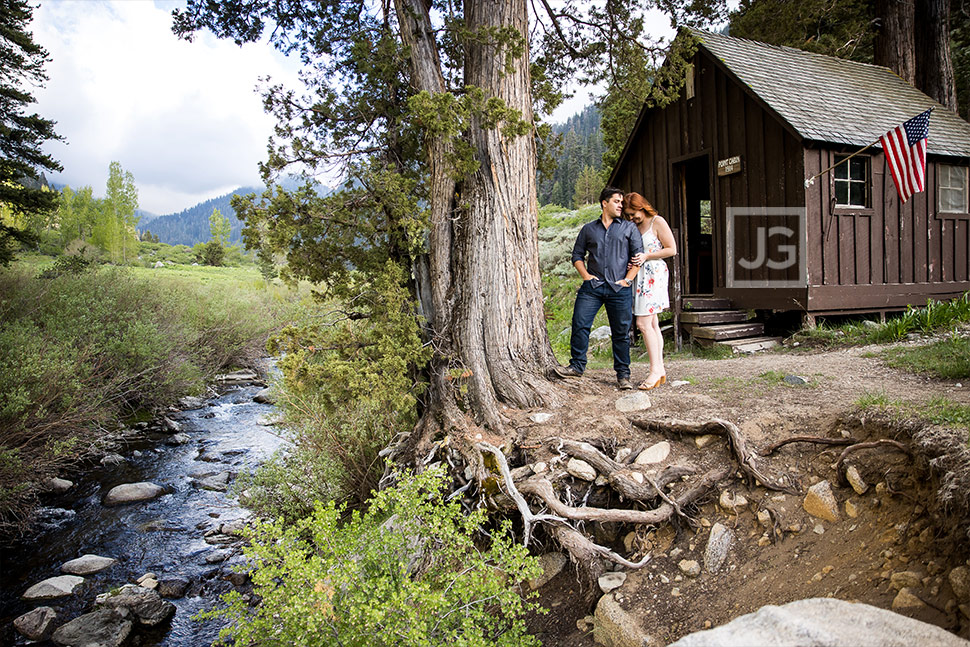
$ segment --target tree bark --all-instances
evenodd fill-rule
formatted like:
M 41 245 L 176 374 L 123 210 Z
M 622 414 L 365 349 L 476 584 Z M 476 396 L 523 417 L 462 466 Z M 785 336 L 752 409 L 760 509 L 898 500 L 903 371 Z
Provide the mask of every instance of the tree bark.
M 914 22 L 915 16 L 913 0 L 876 0 L 875 8 L 878 25 L 874 46 L 874 63 L 889 68 L 907 82 L 915 85 L 916 73 L 916 59 L 914 35 Z
M 456 289 L 452 338 L 467 376 L 469 407 L 479 423 L 495 431 L 503 428 L 498 402 L 520 407 L 540 406 L 556 400 L 559 392 L 546 379 L 547 372 L 555 363 L 544 322 L 538 253 L 534 134 L 504 135 L 501 124 L 492 128 L 474 116 L 469 135 L 480 167 L 466 182 L 463 200 L 467 206 L 454 225 L 454 278 Z M 523 0 L 465 1 L 466 26 L 474 35 L 466 46 L 465 83 L 483 89 L 486 98 L 499 98 L 531 125 L 533 121 L 528 50 L 508 66 L 509 45 L 497 44 L 487 30 L 511 28 L 528 39 L 527 5 Z
M 958 112 L 955 78 L 950 48 L 950 0 L 917 0 L 915 8 L 915 20 L 920 26 L 915 35 L 916 69 L 915 68 L 916 87 L 951 111 Z

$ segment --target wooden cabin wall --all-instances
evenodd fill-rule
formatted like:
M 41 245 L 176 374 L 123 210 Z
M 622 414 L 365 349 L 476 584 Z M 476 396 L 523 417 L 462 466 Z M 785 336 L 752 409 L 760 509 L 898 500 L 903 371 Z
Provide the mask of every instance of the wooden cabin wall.
M 913 195 L 905 204 L 901 204 L 883 154 L 878 152 L 870 157 L 872 188 L 872 209 L 834 208 L 834 184 L 831 174 L 820 179 L 806 191 L 809 243 L 809 309 L 816 311 L 893 307 L 925 303 L 927 298 L 944 298 L 970 289 L 970 220 L 966 217 L 937 217 L 937 162 L 931 157 L 927 164 L 926 190 Z M 811 175 L 831 166 L 841 151 L 823 148 L 808 148 L 804 153 L 806 175 Z
M 634 142 L 621 165 L 614 172 L 614 183 L 623 190 L 640 192 L 669 220 L 672 227 L 686 232 L 686 226 L 675 218 L 678 184 L 673 172 L 676 164 L 697 155 L 708 154 L 714 234 L 714 284 L 716 290 L 725 286 L 725 220 L 727 207 L 801 207 L 805 205 L 803 154 L 801 141 L 730 73 L 702 49 L 695 56 L 695 97 L 688 100 L 684 95 L 666 108 L 649 110 L 640 121 Z M 735 249 L 743 258 L 754 254 L 755 234 L 760 222 L 753 218 L 744 218 L 744 227 L 738 232 L 739 246 Z M 722 177 L 717 177 L 717 160 L 741 156 L 742 172 Z M 774 273 L 770 278 L 798 279 L 798 267 L 792 267 L 781 277 Z M 752 270 L 734 278 L 752 280 L 768 278 Z M 749 251 L 747 240 L 753 244 Z

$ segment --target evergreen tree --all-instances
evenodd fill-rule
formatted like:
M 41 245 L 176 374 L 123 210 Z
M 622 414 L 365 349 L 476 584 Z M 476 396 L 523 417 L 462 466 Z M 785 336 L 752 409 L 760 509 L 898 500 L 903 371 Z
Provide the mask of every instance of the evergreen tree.
M 604 181 L 600 173 L 590 165 L 586 165 L 580 173 L 576 180 L 573 199 L 573 202 L 576 208 L 595 203 L 602 188 Z
M 24 221 L 37 216 L 43 219 L 52 215 L 56 208 L 58 194 L 38 186 L 31 187 L 29 179 L 38 180 L 38 169 L 61 171 L 61 165 L 49 155 L 42 152 L 41 146 L 45 141 L 61 139 L 54 131 L 54 122 L 35 114 L 28 114 L 27 109 L 35 100 L 29 89 L 42 86 L 47 79 L 44 67 L 50 58 L 45 49 L 33 41 L 33 35 L 28 31 L 33 9 L 26 0 L 0 0 L 0 109 L 0 204 L 5 215 L 0 221 L 0 265 L 6 265 L 12 257 L 14 241 L 24 242 L 35 238 Z

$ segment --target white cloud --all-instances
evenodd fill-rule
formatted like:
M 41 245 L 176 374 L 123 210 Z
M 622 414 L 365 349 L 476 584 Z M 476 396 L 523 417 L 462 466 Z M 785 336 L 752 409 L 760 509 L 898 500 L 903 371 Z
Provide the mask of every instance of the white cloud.
M 141 208 L 160 214 L 174 212 L 242 185 L 259 185 L 257 163 L 265 158 L 266 144 L 275 120 L 264 112 L 256 87 L 261 76 L 295 85 L 297 61 L 288 61 L 265 44 L 237 45 L 200 33 L 192 44 L 178 39 L 171 31 L 171 2 L 60 0 L 43 4 L 34 11 L 33 37 L 51 53 L 47 87 L 36 92 L 38 113 L 58 122 L 56 131 L 67 139 L 68 145 L 52 143 L 45 146 L 65 168 L 54 180 L 75 187 L 91 185 L 97 195 L 103 192 L 109 163 L 115 160 L 132 173 L 139 188 Z

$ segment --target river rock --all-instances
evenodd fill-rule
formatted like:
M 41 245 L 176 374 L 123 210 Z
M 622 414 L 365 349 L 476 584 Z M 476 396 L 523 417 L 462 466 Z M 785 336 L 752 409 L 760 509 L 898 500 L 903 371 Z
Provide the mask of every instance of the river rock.
M 71 596 L 75 588 L 84 582 L 84 578 L 73 575 L 62 575 L 46 579 L 33 585 L 21 596 L 23 600 L 30 601 L 36 601 L 51 600 Z
M 155 626 L 170 618 L 175 612 L 176 608 L 174 604 L 162 599 L 157 591 L 130 584 L 126 584 L 119 589 L 97 596 L 96 603 L 101 606 L 110 609 L 121 609 L 129 611 L 142 625 Z
M 57 617 L 56 613 L 51 607 L 43 606 L 34 609 L 16 618 L 13 622 L 14 628 L 22 635 L 28 639 L 34 641 L 43 641 L 50 637 L 53 630 L 53 624 Z
M 205 404 L 205 400 L 201 398 L 193 396 L 185 396 L 178 401 L 179 407 L 184 410 L 192 410 L 202 408 Z
M 90 554 L 85 554 L 80 557 L 64 563 L 61 567 L 61 572 L 68 574 L 83 576 L 93 574 L 104 570 L 116 563 L 116 559 Z
M 54 643 L 63 647 L 120 647 L 125 641 L 131 632 L 133 625 L 129 612 L 125 609 L 100 609 L 93 612 L 85 614 L 60 627 L 54 632 L 52 639 Z
M 55 477 L 48 480 L 48 487 L 49 491 L 55 494 L 63 494 L 73 487 L 73 482 L 65 479 Z
M 211 532 L 205 534 L 204 540 L 211 545 L 226 545 L 235 543 L 240 540 L 234 537 L 216 532 Z
M 625 610 L 615 598 L 613 594 L 606 594 L 601 597 L 597 604 L 594 616 L 593 637 L 595 644 L 607 647 L 658 647 L 662 643 L 644 634 L 643 630 L 636 616 Z
M 205 561 L 208 564 L 215 564 L 225 562 L 232 554 L 232 549 L 217 549 L 206 554 Z
M 704 562 L 706 570 L 711 573 L 716 573 L 723 564 L 727 557 L 730 548 L 734 540 L 734 535 L 731 530 L 719 523 L 715 523 L 712 527 L 710 533 L 704 556 Z
M 567 462 L 566 469 L 569 474 L 584 481 L 594 481 L 598 473 L 591 465 L 586 462 L 576 458 L 572 458 Z
M 540 558 L 540 565 L 542 568 L 542 574 L 536 578 L 529 579 L 529 585 L 532 590 L 537 590 L 546 584 L 562 571 L 567 562 L 567 558 L 562 552 L 549 552 L 544 554 Z
M 162 579 L 158 581 L 158 586 L 156 590 L 163 598 L 177 599 L 183 597 L 186 593 L 190 585 L 189 580 L 180 577 Z
M 792 602 L 781 606 L 768 605 L 753 613 L 742 616 L 720 627 L 690 634 L 673 643 L 668 647 L 720 647 L 739 645 L 797 645 L 801 647 L 844 647 L 862 645 L 878 645 L 882 647 L 910 647 L 914 645 L 933 645 L 937 647 L 967 647 L 965 640 L 936 626 L 863 603 L 853 603 L 830 598 L 814 598 Z
M 255 371 L 246 369 L 224 374 L 220 374 L 215 377 L 216 381 L 225 382 L 241 382 L 258 380 L 258 375 Z
M 605 593 L 609 593 L 623 585 L 627 578 L 627 574 L 623 572 L 607 572 L 598 578 L 598 587 Z
M 219 530 L 222 534 L 239 537 L 243 536 L 248 526 L 248 520 L 245 518 L 240 518 L 224 523 L 219 526 Z
M 253 400 L 258 403 L 269 404 L 276 404 L 276 399 L 273 394 L 271 388 L 264 388 L 258 392 L 254 395 Z
M 802 376 L 794 375 L 787 375 L 782 379 L 785 383 L 797 386 L 806 385 L 810 382 L 808 378 Z
M 638 465 L 647 465 L 660 463 L 667 459 L 670 454 L 671 448 L 670 443 L 666 441 L 661 441 L 643 450 L 633 462 Z
M 125 458 L 119 454 L 115 453 L 109 453 L 101 458 L 100 461 L 101 465 L 108 467 L 113 466 L 123 465 L 127 462 Z
M 182 425 L 168 417 L 163 417 L 161 423 L 162 430 L 169 433 L 178 433 L 182 431 Z
M 869 487 L 859 473 L 857 469 L 854 465 L 849 465 L 846 470 L 846 479 L 855 492 L 860 495 L 865 494 Z
M 827 480 L 823 480 L 810 487 L 803 502 L 803 507 L 811 516 L 832 522 L 837 522 L 840 518 L 838 508 L 838 503 Z
M 154 499 L 162 495 L 166 491 L 162 487 L 156 484 L 148 482 L 139 482 L 119 485 L 111 489 L 103 501 L 103 505 L 110 506 L 145 501 Z
M 225 471 L 216 475 L 204 479 L 199 482 L 199 485 L 202 489 L 221 492 L 227 491 L 230 478 L 230 472 Z
M 910 612 L 920 610 L 926 607 L 925 603 L 908 587 L 902 587 L 892 601 L 891 608 L 895 611 L 906 611 Z
M 960 566 L 952 569 L 948 575 L 948 579 L 952 589 L 958 601 L 962 603 L 970 602 L 970 570 L 965 566 Z
M 170 436 L 166 439 L 165 443 L 170 446 L 177 446 L 186 444 L 190 442 L 191 438 L 187 434 L 183 433 L 178 433 Z
M 651 402 L 648 394 L 642 390 L 637 392 L 623 396 L 616 400 L 615 407 L 619 412 L 631 412 L 645 410 L 651 408 Z

